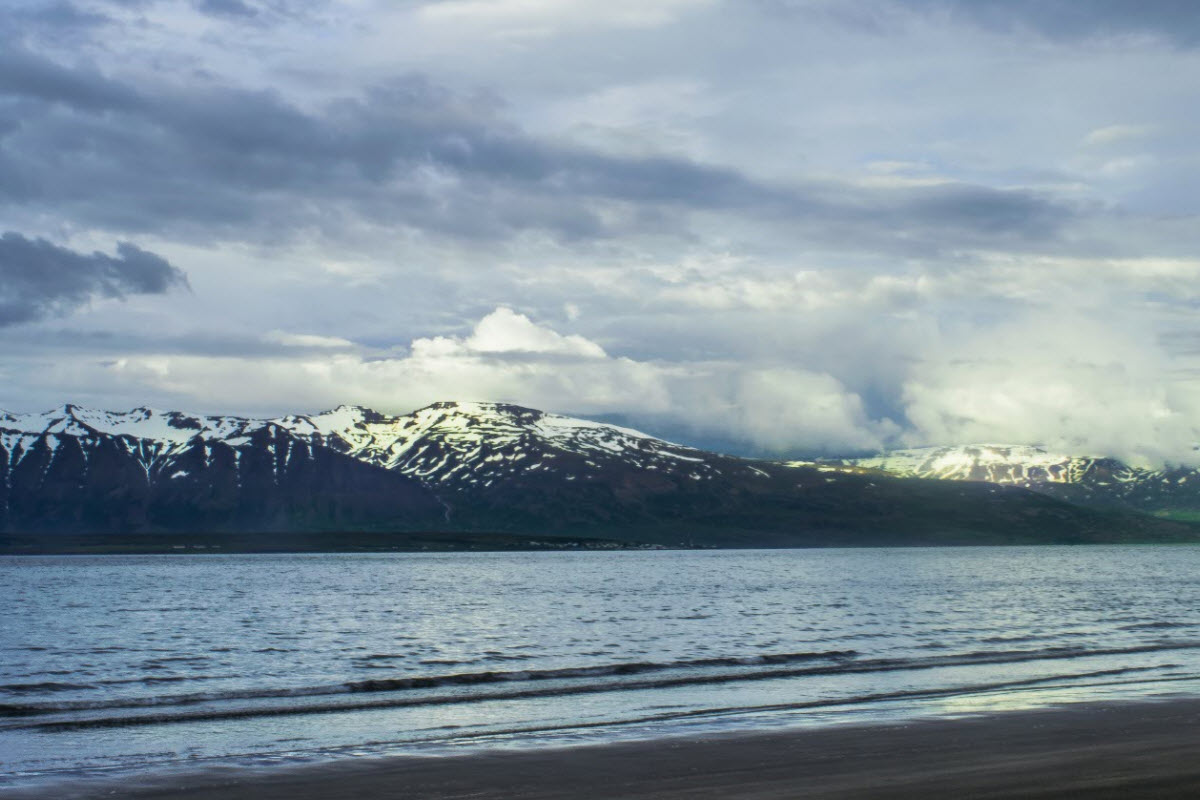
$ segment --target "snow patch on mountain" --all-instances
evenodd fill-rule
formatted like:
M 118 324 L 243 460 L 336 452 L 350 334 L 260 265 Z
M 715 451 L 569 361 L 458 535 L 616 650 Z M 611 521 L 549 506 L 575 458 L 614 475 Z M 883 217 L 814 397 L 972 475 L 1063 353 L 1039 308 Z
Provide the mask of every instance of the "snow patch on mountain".
M 265 422 L 233 417 L 203 417 L 142 407 L 122 412 L 98 410 L 68 404 L 49 411 L 25 414 L 0 413 L 0 430 L 36 435 L 47 434 L 58 434 L 87 437 L 97 434 L 147 440 L 176 445 L 189 443 L 198 436 L 211 440 L 224 439 L 261 425 Z
M 1080 466 L 1093 462 L 1098 459 L 1075 457 L 1033 446 L 997 444 L 977 444 L 961 446 L 925 448 L 891 451 L 872 457 L 853 459 L 846 462 L 860 467 L 883 470 L 901 476 L 961 480 L 984 480 L 1004 483 L 1033 478 L 1056 481 L 1068 481 L 1078 476 Z

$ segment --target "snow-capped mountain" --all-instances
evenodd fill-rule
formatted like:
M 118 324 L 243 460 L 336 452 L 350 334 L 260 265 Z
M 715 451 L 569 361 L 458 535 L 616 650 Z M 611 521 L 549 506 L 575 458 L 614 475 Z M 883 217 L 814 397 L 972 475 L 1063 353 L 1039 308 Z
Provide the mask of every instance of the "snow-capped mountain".
M 187 451 L 199 441 L 211 449 L 211 443 L 218 442 L 234 447 L 250 442 L 249 433 L 263 428 L 266 422 L 228 417 L 197 418 L 176 412 L 163 412 L 146 408 L 138 408 L 125 412 L 98 411 L 69 404 L 46 412 L 20 415 L 0 411 L 0 447 L 4 448 L 8 468 L 13 469 L 36 450 L 40 443 L 55 453 L 72 441 L 97 442 L 106 437 L 136 460 L 149 477 L 159 477 L 163 467 L 173 458 Z M 88 458 L 91 449 L 84 447 L 83 458 Z
M 218 442 L 237 449 L 249 443 L 253 434 L 271 430 L 317 446 L 328 446 L 365 463 L 406 474 L 431 484 L 476 484 L 559 466 L 553 459 L 563 459 L 584 480 L 591 471 L 614 459 L 635 468 L 652 470 L 686 468 L 695 480 L 711 479 L 717 473 L 704 452 L 673 444 L 634 430 L 504 404 L 440 402 L 402 416 L 387 416 L 363 407 L 343 406 L 313 415 L 292 415 L 270 419 L 191 415 L 140 408 L 125 412 L 98 411 L 69 405 L 48 412 L 23 415 L 0 412 L 0 443 L 9 453 L 25 453 L 43 436 L 53 443 L 69 437 L 111 436 L 127 448 L 149 474 L 159 473 L 170 460 L 198 444 L 210 449 Z
M 976 444 L 889 451 L 872 457 L 844 460 L 832 463 L 880 471 L 900 477 L 963 481 L 984 481 L 997 484 L 1021 486 L 1073 502 L 1099 507 L 1126 507 L 1145 512 L 1164 514 L 1183 514 L 1200 509 L 1200 470 L 1184 467 L 1149 469 L 1132 466 L 1113 458 L 1071 456 L 1035 446 L 996 444 Z
M 481 487 L 516 477 L 548 471 L 563 472 L 567 479 L 590 480 L 614 462 L 631 469 L 682 473 L 696 481 L 711 480 L 721 474 L 712 454 L 664 441 L 634 430 L 505 404 L 470 402 L 440 402 L 402 416 L 389 417 L 361 407 L 344 406 L 313 416 L 286 417 L 271 421 L 296 435 L 328 445 L 359 460 L 414 477 L 430 486 Z M 739 461 L 734 468 L 746 474 L 753 474 L 753 466 Z M 733 462 L 722 464 L 727 470 Z
M 415 480 L 353 459 L 327 447 L 315 447 L 270 421 L 222 417 L 204 417 L 140 408 L 125 412 L 104 412 L 67 405 L 47 413 L 21 415 L 0 412 L 0 531 L 279 530 L 385 526 L 389 528 L 435 527 L 444 523 L 446 507 Z
M 841 465 L 806 465 L 742 459 L 673 444 L 633 430 L 504 404 L 447 402 L 392 417 L 363 407 L 343 406 L 322 413 L 265 419 L 196 415 L 142 408 L 124 412 L 97 411 L 69 405 L 41 414 L 0 413 L 0 531 L 455 531 L 602 537 L 669 544 L 770 545 L 1029 540 L 1045 535 L 1071 541 L 1108 540 L 1141 529 L 1150 539 L 1183 535 L 1149 519 L 1117 529 L 1109 518 L 1013 487 L 898 480 L 875 470 Z

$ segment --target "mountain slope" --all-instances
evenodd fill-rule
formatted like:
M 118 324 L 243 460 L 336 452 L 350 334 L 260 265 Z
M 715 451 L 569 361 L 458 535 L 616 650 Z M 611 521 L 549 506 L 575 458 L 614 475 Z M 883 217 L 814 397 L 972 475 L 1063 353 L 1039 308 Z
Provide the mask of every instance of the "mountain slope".
M 1130 514 L 1109 514 L 1077 507 L 1018 487 L 932 480 L 904 480 L 849 466 L 791 464 L 735 458 L 670 443 L 631 430 L 498 403 L 437 403 L 409 414 L 392 416 L 348 405 L 324 413 L 257 420 L 223 416 L 204 417 L 145 409 L 114 413 L 68 406 L 40 415 L 0 414 L 0 531 L 412 531 L 416 530 L 618 539 L 671 545 L 772 546 L 1125 541 L 1170 541 L 1195 538 L 1194 529 Z
M 900 477 L 963 481 L 980 481 L 1023 487 L 1067 501 L 1101 509 L 1124 509 L 1169 516 L 1200 516 L 1200 470 L 1186 467 L 1173 467 L 1159 470 L 1134 467 L 1112 458 L 1067 456 L 1038 447 L 995 444 L 979 444 L 891 451 L 872 457 L 830 462 L 853 467 L 876 470 Z
M 426 528 L 444 524 L 446 508 L 416 481 L 322 447 L 314 447 L 270 422 L 221 418 L 198 418 L 143 409 L 117 414 L 66 407 L 38 415 L 0 414 L 0 530 L 71 532 L 129 532 L 145 530 L 299 530 L 350 527 Z

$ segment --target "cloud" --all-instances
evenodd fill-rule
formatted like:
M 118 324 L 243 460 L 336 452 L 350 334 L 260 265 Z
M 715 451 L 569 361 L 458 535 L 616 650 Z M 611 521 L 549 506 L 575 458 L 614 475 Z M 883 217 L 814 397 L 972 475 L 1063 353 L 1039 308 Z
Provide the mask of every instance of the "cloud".
M 1078 210 L 1044 193 L 1018 188 L 996 188 L 956 181 L 876 186 L 827 178 L 776 183 L 758 179 L 732 167 L 666 155 L 620 155 L 531 135 L 500 116 L 494 96 L 454 93 L 417 74 L 406 76 L 310 107 L 297 106 L 275 91 L 241 89 L 210 80 L 191 86 L 140 87 L 105 76 L 89 65 L 67 66 L 17 48 L 0 55 L 0 155 L 0 208 L 69 216 L 78 223 L 127 232 L 165 234 L 200 240 L 280 242 L 314 231 L 339 240 L 368 226 L 389 237 L 399 228 L 457 242 L 510 240 L 541 231 L 564 243 L 669 235 L 686 241 L 714 214 L 769 228 L 791 240 L 836 243 L 901 253 L 1043 241 L 1057 236 Z
M 471 335 L 465 338 L 443 337 L 417 339 L 411 344 L 414 357 L 423 358 L 465 357 L 502 354 L 533 355 L 554 355 L 590 359 L 603 359 L 608 356 L 600 346 L 579 335 L 564 336 L 546 327 L 535 324 L 527 316 L 502 307 L 481 319 L 475 326 Z
M 691 276 L 687 279 L 671 281 L 657 294 L 660 302 L 698 309 L 725 310 L 747 309 L 779 312 L 789 310 L 809 313 L 835 309 L 851 309 L 857 312 L 893 311 L 911 308 L 923 300 L 934 288 L 934 281 L 924 275 L 884 275 L 824 270 L 804 270 L 781 276 L 756 274 L 744 270 L 732 273 Z
M 318 409 L 348 402 L 401 413 L 440 400 L 483 400 L 511 402 L 542 409 L 595 417 L 622 415 L 631 423 L 657 425 L 668 419 L 673 429 L 687 428 L 693 436 L 718 437 L 759 453 L 838 453 L 879 448 L 895 426 L 866 418 L 861 399 L 828 374 L 792 368 L 757 368 L 734 362 L 664 364 L 609 355 L 596 343 L 578 335 L 565 335 L 510 309 L 499 308 L 479 319 L 465 335 L 415 339 L 407 353 L 400 356 L 323 346 L 323 337 L 274 337 L 297 346 L 295 356 L 283 353 L 236 356 L 135 353 L 102 362 L 90 359 L 46 367 L 42 378 L 51 384 L 69 375 L 81 376 L 94 391 L 166 398 L 167 404 L 192 409 L 274 414 Z
M 275 330 L 267 333 L 264 337 L 266 341 L 286 347 L 307 348 L 345 349 L 351 349 L 355 347 L 354 343 L 344 338 L 307 334 L 298 334 Z
M 773 13 L 822 15 L 876 34 L 893 35 L 905 15 L 925 16 L 940 22 L 947 18 L 972 24 L 989 30 L 1026 35 L 1033 33 L 1054 41 L 1067 43 L 1101 40 L 1125 40 L 1148 37 L 1165 40 L 1181 47 L 1192 47 L 1200 42 L 1200 16 L 1192 0 L 1001 0 L 757 0 L 762 7 Z
M 736 385 L 728 411 L 732 419 L 704 420 L 706 425 L 727 435 L 736 434 L 766 454 L 783 455 L 801 450 L 807 453 L 848 453 L 880 449 L 896 427 L 889 421 L 872 421 L 866 416 L 861 399 L 830 375 L 793 368 L 750 369 L 737 376 Z
M 593 30 L 598 27 L 633 28 L 653 28 L 670 22 L 683 12 L 712 4 L 713 0 L 442 0 L 422 5 L 418 15 L 426 21 L 457 26 L 467 25 L 485 27 L 501 36 L 548 36 L 566 29 Z
M 1155 131 L 1155 127 L 1148 125 L 1118 124 L 1101 127 L 1091 131 L 1084 137 L 1083 142 L 1084 146 L 1104 146 L 1143 138 Z
M 552 410 L 574 410 L 594 413 L 631 405 L 661 411 L 671 406 L 666 383 L 670 370 L 655 365 L 606 355 L 600 346 L 577 335 L 563 335 L 509 309 L 500 307 L 476 322 L 467 335 L 417 338 L 404 356 L 365 352 L 318 352 L 307 336 L 294 357 L 217 357 L 162 354 L 129 355 L 92 368 L 87 379 L 97 385 L 141 385 L 146 392 L 169 392 L 184 404 L 199 402 L 225 404 L 227 408 L 281 410 L 278 397 L 289 396 L 292 410 L 315 409 L 346 402 L 359 403 L 387 411 L 406 411 L 439 400 L 488 400 L 514 402 Z
M 1156 343 L 1110 319 L 1106 324 L 1077 315 L 1050 314 L 1032 315 L 958 342 L 946 343 L 942 354 L 918 364 L 902 392 L 912 429 L 905 435 L 911 443 L 1035 443 L 1072 454 L 1117 457 L 1138 464 L 1197 463 L 1200 459 L 1193 448 L 1200 439 L 1200 389 L 1193 383 L 1169 378 L 1168 358 Z
M 1117 315 L 1083 298 L 1075 309 L 1057 305 L 1005 315 L 988 324 L 947 316 L 940 328 L 889 306 L 883 294 L 854 305 L 853 282 L 834 305 L 813 310 L 812 330 L 791 326 L 786 317 L 726 317 L 730 310 L 712 309 L 706 321 L 717 342 L 733 345 L 719 334 L 734 320 L 756 319 L 744 332 L 745 357 L 652 359 L 623 356 L 580 334 L 563 332 L 507 307 L 496 308 L 460 334 L 414 338 L 404 352 L 376 350 L 332 337 L 281 333 L 268 338 L 279 347 L 240 354 L 211 347 L 183 353 L 176 347 L 101 359 L 87 351 L 38 366 L 37 379 L 45 388 L 86 385 L 90 392 L 200 411 L 274 414 L 318 409 L 349 401 L 396 413 L 446 399 L 505 401 L 558 412 L 612 419 L 673 438 L 752 455 L 805 457 L 862 453 L 888 447 L 977 442 L 1036 443 L 1077 455 L 1112 455 L 1139 464 L 1194 463 L 1193 445 L 1200 437 L 1200 385 L 1172 374 L 1176 356 L 1193 346 L 1187 335 L 1160 342 L 1142 328 L 1136 304 Z M 1142 269 L 1144 277 L 1128 276 L 1128 286 L 1186 279 L 1194 264 L 1114 265 L 1113 270 Z M 821 342 L 820 349 L 798 348 L 785 363 L 764 364 L 753 345 L 774 336 L 789 342 Z M 1038 269 L 1010 275 L 986 290 L 1021 295 L 1021 281 L 1037 283 Z M 972 281 L 948 286 L 930 278 L 920 302 L 969 290 Z M 701 328 L 683 328 L 678 336 L 702 336 Z M 42 403 L 63 399 L 59 388 Z
M 86 254 L 55 245 L 43 239 L 29 239 L 15 232 L 6 232 L 0 238 L 0 325 L 12 325 L 66 312 L 98 297 L 121 298 L 129 294 L 162 294 L 172 288 L 188 286 L 184 273 L 159 256 L 126 242 L 117 245 L 117 256 L 111 256 L 98 252 Z
M 20 31 L 62 41 L 85 42 L 99 28 L 111 22 L 110 18 L 95 8 L 83 8 L 69 0 L 49 0 L 45 2 L 34 1 L 30 3 L 15 3 L 16 8 L 6 8 L 6 18 L 11 24 L 6 31 L 0 31 L 0 40 L 5 39 L 5 33 Z
M 1032 30 L 1053 39 L 1070 40 L 1151 35 L 1162 38 L 1184 47 L 1192 47 L 1200 42 L 1200 13 L 1192 0 L 1138 0 L 1132 3 L 1125 0 L 935 0 L 931 3 L 920 0 L 898 0 L 901 4 L 919 8 L 939 7 L 989 27 L 1006 30 Z
M 219 16 L 223 16 L 253 18 L 257 16 L 257 12 L 254 8 L 239 0 L 198 0 L 196 7 L 203 13 Z

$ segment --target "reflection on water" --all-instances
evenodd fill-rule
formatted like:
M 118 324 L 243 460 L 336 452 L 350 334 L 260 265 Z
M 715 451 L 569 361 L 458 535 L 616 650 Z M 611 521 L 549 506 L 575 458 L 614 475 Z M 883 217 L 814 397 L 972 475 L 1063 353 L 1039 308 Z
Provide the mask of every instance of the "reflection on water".
M 1020 548 L 681 552 L 0 558 L 0 757 L 7 771 L 31 778 L 79 769 L 136 768 L 206 760 L 256 761 L 469 746 L 509 746 L 779 725 L 827 724 L 917 714 L 960 715 L 1090 699 L 1116 699 L 1195 691 L 1200 671 L 1200 548 L 1189 547 Z

